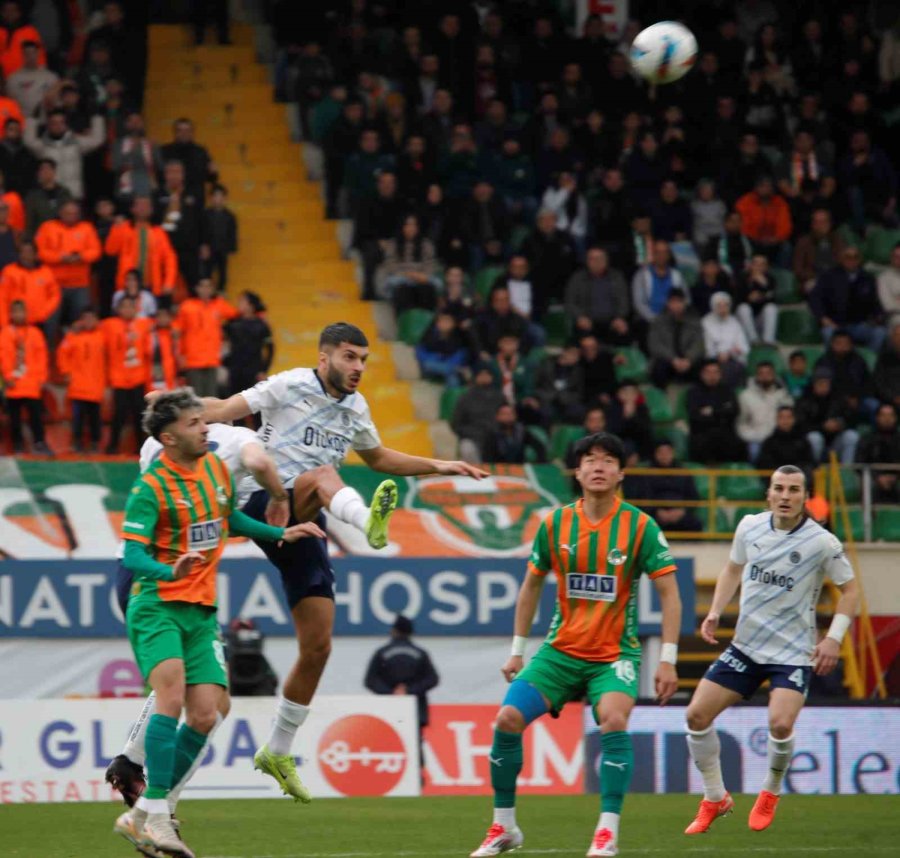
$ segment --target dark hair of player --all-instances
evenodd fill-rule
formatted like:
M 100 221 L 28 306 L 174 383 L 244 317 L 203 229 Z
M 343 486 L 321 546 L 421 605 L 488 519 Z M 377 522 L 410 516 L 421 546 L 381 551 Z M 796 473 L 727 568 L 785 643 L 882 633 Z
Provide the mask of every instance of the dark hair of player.
M 158 441 L 162 432 L 172 423 L 178 420 L 182 412 L 190 410 L 202 409 L 203 405 L 201 400 L 196 395 L 191 387 L 181 387 L 161 394 L 145 409 L 142 420 L 143 430 Z
M 604 432 L 599 432 L 579 440 L 574 449 L 575 466 L 579 468 L 583 457 L 598 448 L 612 456 L 618 460 L 620 468 L 624 468 L 626 459 L 625 447 L 621 439 L 612 433 Z
M 800 468 L 796 466 L 788 464 L 789 465 L 782 465 L 774 471 L 772 476 L 774 480 L 776 474 L 790 475 L 799 474 L 803 477 L 804 492 L 807 490 L 807 480 L 805 472 Z
M 345 322 L 339 322 L 326 326 L 320 334 L 319 345 L 320 350 L 326 346 L 337 347 L 344 343 L 360 347 L 368 347 L 369 343 L 363 331 L 356 326 Z

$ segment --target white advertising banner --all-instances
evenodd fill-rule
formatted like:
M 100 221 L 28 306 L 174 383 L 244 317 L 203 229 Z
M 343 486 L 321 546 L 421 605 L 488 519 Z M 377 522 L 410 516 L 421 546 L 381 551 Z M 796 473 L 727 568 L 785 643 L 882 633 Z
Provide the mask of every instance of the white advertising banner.
M 139 700 L 47 700 L 0 700 L 0 803 L 119 800 L 104 781 L 106 766 L 121 749 L 140 706 Z M 362 696 L 319 696 L 294 745 L 300 776 L 316 797 L 364 796 L 414 796 L 420 793 L 418 730 L 414 697 Z M 268 733 L 275 702 L 274 697 L 234 698 L 230 715 L 217 732 L 203 764 L 183 793 L 185 798 L 274 798 L 282 795 L 275 781 L 253 769 L 253 755 Z
M 808 794 L 900 794 L 900 710 L 893 707 L 808 706 L 802 711 L 796 725 L 794 755 L 784 783 L 785 792 Z M 635 792 L 702 792 L 701 780 L 689 757 L 684 736 L 684 707 L 635 707 L 629 725 L 635 749 L 636 768 L 630 789 Z M 767 709 L 760 706 L 739 706 L 726 711 L 716 719 L 725 784 L 730 791 L 755 793 L 760 789 L 767 772 Z M 587 791 L 597 791 L 597 764 L 600 757 L 600 737 L 589 710 L 585 709 Z

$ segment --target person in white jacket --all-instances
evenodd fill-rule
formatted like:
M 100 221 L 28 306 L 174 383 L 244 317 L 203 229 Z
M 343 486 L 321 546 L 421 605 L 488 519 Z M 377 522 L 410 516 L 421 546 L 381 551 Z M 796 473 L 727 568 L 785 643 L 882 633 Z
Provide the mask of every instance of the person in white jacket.
M 588 209 L 584 196 L 579 192 L 577 178 L 574 173 L 562 172 L 559 176 L 556 186 L 549 186 L 544 193 L 541 203 L 541 208 L 553 210 L 557 217 L 557 228 L 568 234 L 575 244 L 580 259 L 584 257 L 588 225 Z
M 56 163 L 58 183 L 66 188 L 76 200 L 84 199 L 83 170 L 83 157 L 104 144 L 106 131 L 104 118 L 98 114 L 92 117 L 89 129 L 85 134 L 77 134 L 70 130 L 65 112 L 61 110 L 53 110 L 48 115 L 45 129 L 42 134 L 38 134 L 38 121 L 31 118 L 27 119 L 24 132 L 24 143 L 38 159 L 50 159 Z
M 732 387 L 741 386 L 746 376 L 746 363 L 750 348 L 743 327 L 731 312 L 732 298 L 726 291 L 713 293 L 710 300 L 711 311 L 703 317 L 702 324 L 707 358 L 717 359 L 721 368 L 724 381 Z
M 774 365 L 769 361 L 763 361 L 756 365 L 754 376 L 738 397 L 739 411 L 736 427 L 738 436 L 747 443 L 751 461 L 756 462 L 762 443 L 775 431 L 779 407 L 793 405 L 793 399 L 784 386 L 778 379 Z

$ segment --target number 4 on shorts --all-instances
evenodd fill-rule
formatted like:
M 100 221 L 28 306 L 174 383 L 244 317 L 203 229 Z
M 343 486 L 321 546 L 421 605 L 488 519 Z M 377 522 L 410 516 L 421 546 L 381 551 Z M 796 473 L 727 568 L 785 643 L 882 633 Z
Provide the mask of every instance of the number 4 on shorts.
M 799 668 L 791 673 L 788 677 L 788 681 L 796 685 L 801 690 L 804 686 L 804 680 L 803 671 Z

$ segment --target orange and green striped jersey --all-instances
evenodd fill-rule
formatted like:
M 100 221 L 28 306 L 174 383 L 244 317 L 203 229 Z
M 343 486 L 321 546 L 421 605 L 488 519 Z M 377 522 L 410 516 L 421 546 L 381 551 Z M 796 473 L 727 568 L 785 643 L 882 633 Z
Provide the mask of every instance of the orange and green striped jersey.
M 172 566 L 179 556 L 189 551 L 199 552 L 205 559 L 195 564 L 190 574 L 177 581 L 153 580 L 138 576 L 131 594 L 158 598 L 164 601 L 180 601 L 216 606 L 216 568 L 228 538 L 228 518 L 234 509 L 235 493 L 232 476 L 223 462 L 213 453 L 207 453 L 197 461 L 194 470 L 189 470 L 176 463 L 164 452 L 135 482 L 127 501 L 121 537 L 149 546 L 154 560 Z
M 554 648 L 574 657 L 593 662 L 613 662 L 624 656 L 640 659 L 641 650 L 637 634 L 637 597 L 640 574 L 655 578 L 677 570 L 667 540 L 656 522 L 642 510 L 616 498 L 612 509 L 600 522 L 592 523 L 584 516 L 583 499 L 556 510 L 544 519 L 536 534 L 528 567 L 530 573 L 544 577 L 552 571 L 557 575 L 558 591 L 557 605 L 546 639 Z

